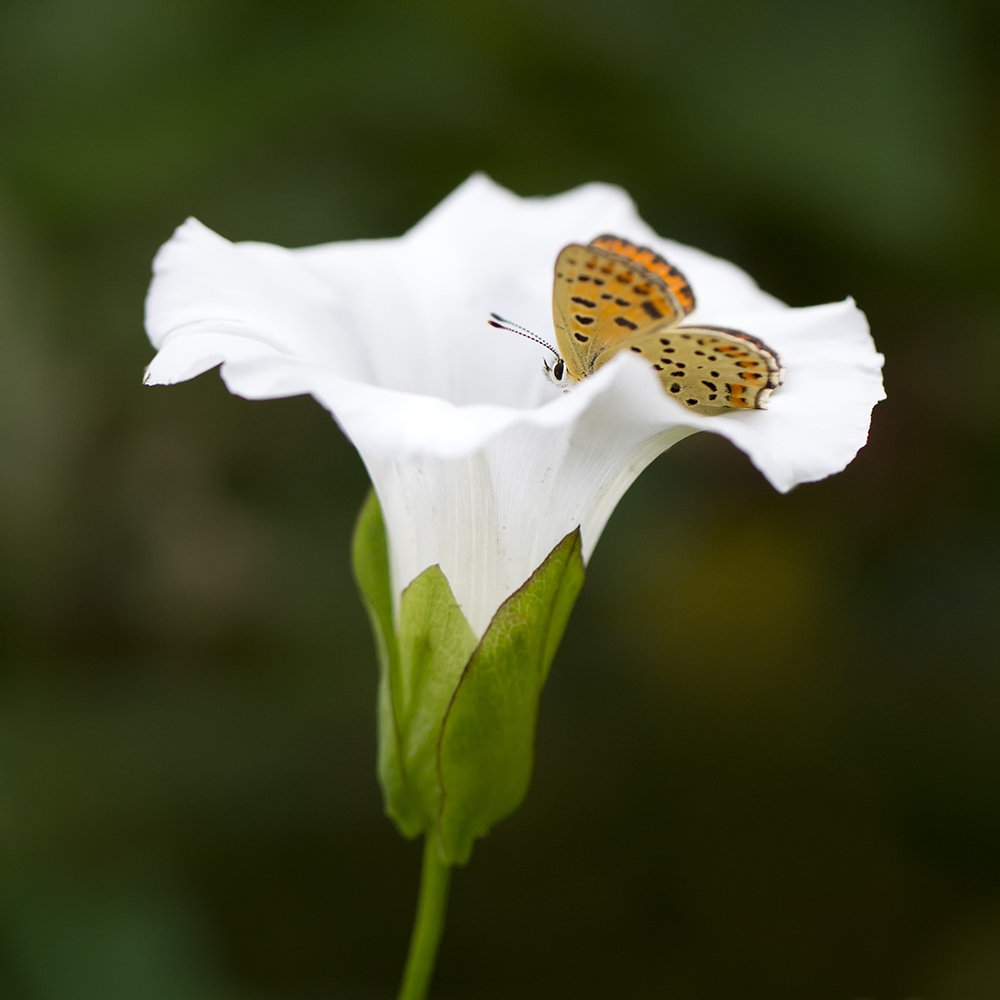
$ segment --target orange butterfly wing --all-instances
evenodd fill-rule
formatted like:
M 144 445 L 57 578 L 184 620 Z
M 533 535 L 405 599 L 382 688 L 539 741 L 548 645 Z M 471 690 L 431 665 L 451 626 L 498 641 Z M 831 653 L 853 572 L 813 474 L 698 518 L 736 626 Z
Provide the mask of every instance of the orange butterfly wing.
M 639 265 L 652 274 L 660 278 L 670 289 L 685 315 L 691 314 L 695 306 L 694 294 L 685 276 L 657 253 L 649 248 L 636 245 L 619 237 L 606 234 L 595 238 L 590 245 L 619 255 Z
M 624 343 L 656 327 L 675 325 L 694 308 L 694 297 L 683 275 L 653 251 L 614 237 L 602 236 L 589 245 L 571 244 L 562 250 L 556 262 L 553 298 L 553 313 L 558 347 L 571 379 L 580 381 L 617 352 Z

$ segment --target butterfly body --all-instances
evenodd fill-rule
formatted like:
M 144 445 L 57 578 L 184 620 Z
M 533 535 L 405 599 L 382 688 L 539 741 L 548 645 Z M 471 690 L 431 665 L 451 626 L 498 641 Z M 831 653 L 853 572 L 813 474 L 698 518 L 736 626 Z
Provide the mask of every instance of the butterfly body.
M 646 359 L 656 371 L 666 392 L 686 407 L 709 416 L 735 409 L 764 409 L 771 392 L 781 384 L 784 372 L 777 354 L 754 336 L 726 328 L 682 325 L 682 321 L 695 307 L 695 296 L 683 275 L 654 251 L 605 234 L 587 246 L 572 243 L 560 252 L 555 266 L 553 312 L 559 358 L 552 370 L 557 384 L 573 384 L 590 375 L 622 351 L 630 351 Z

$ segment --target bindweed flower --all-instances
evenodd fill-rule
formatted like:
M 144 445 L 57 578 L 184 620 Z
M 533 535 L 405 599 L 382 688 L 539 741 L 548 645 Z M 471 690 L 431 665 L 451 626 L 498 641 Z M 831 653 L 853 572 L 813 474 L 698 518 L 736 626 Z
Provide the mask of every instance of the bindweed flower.
M 388 537 L 394 598 L 428 566 L 439 565 L 476 637 L 481 636 L 498 606 L 520 586 L 562 538 L 579 525 L 585 562 L 620 497 L 650 461 L 684 436 L 700 429 L 728 437 L 780 491 L 842 471 L 866 441 L 872 406 L 883 397 L 880 364 L 864 316 L 851 301 L 794 309 L 763 292 L 739 267 L 658 236 L 640 218 L 622 190 L 594 183 L 553 198 L 521 199 L 476 174 L 401 238 L 351 241 L 295 250 L 257 243 L 232 244 L 191 218 L 158 253 L 147 303 L 148 334 L 158 351 L 145 376 L 150 385 L 181 382 L 218 365 L 229 390 L 252 400 L 310 393 L 328 409 L 360 452 L 380 501 Z M 486 325 L 493 310 L 539 331 L 551 331 L 552 264 L 563 245 L 612 231 L 655 248 L 687 275 L 699 302 L 690 322 L 736 328 L 760 337 L 779 352 L 788 374 L 766 410 L 705 417 L 686 410 L 666 395 L 646 363 L 623 354 L 565 395 L 540 376 L 545 352 L 532 343 Z
M 518 804 L 528 785 L 537 697 L 595 545 L 622 494 L 656 456 L 691 433 L 705 431 L 727 437 L 780 491 L 842 471 L 866 441 L 872 407 L 882 397 L 881 366 L 864 317 L 852 301 L 793 309 L 764 292 L 739 267 L 657 235 L 640 219 L 630 198 L 618 188 L 593 183 L 555 197 L 522 199 L 476 174 L 401 238 L 344 242 L 293 250 L 260 243 L 231 243 L 190 218 L 156 256 L 146 324 L 157 353 L 145 376 L 149 384 L 170 384 L 219 366 L 229 391 L 254 400 L 309 393 L 329 410 L 366 463 L 377 497 L 361 515 L 355 549 L 356 572 L 377 633 L 382 661 L 380 771 L 388 811 L 406 834 L 430 831 L 441 863 L 465 862 L 475 839 Z M 763 339 L 780 357 L 787 374 L 765 409 L 701 416 L 668 396 L 648 363 L 625 351 L 565 394 L 542 376 L 544 349 L 486 323 L 495 311 L 551 339 L 553 263 L 563 246 L 611 232 L 652 248 L 685 274 L 697 297 L 693 325 L 734 328 Z

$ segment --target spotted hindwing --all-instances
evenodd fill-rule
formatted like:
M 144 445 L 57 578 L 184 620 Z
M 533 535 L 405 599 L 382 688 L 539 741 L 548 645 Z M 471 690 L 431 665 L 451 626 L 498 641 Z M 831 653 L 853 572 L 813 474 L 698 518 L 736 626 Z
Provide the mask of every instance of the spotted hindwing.
M 646 332 L 631 338 L 625 348 L 642 356 L 651 362 L 667 392 L 688 408 L 707 415 L 715 415 L 733 409 L 764 409 L 771 392 L 781 384 L 784 373 L 778 356 L 760 340 L 745 333 L 724 328 L 675 326 Z
M 613 356 L 627 343 L 632 343 L 654 328 L 675 326 L 694 306 L 694 298 L 684 277 L 652 251 L 610 236 L 601 236 L 590 245 L 571 244 L 561 251 L 555 266 L 553 308 L 557 345 L 571 380 L 580 381 Z

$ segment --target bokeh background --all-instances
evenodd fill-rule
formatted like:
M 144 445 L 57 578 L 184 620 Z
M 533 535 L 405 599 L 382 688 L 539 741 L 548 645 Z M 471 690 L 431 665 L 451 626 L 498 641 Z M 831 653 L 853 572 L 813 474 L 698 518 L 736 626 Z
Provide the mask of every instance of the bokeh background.
M 254 404 L 229 396 L 213 373 L 172 389 L 145 389 L 142 303 L 154 251 L 189 213 L 228 237 L 298 244 L 401 234 L 477 168 L 523 195 L 555 193 L 595 178 L 625 185 L 654 228 L 741 263 L 770 291 L 797 306 L 856 296 L 890 362 L 869 445 L 843 475 L 778 496 L 726 442 L 701 434 L 659 459 L 625 498 L 601 542 L 543 699 L 535 781 L 525 806 L 477 847 L 471 866 L 457 874 L 434 995 L 442 1000 L 520 1000 L 661 997 L 688 1000 L 995 1000 L 1000 992 L 1000 656 L 997 652 L 1000 314 L 1000 12 L 986 0 L 494 0 L 490 1 L 2 0 L 0 25 L 0 996 L 14 1000 L 383 1000 L 394 996 L 412 917 L 420 852 L 384 820 L 374 774 L 374 652 L 347 566 L 350 528 L 367 486 L 359 460 L 327 415 L 308 398 Z M 758 567 L 741 585 L 727 571 L 735 548 Z

